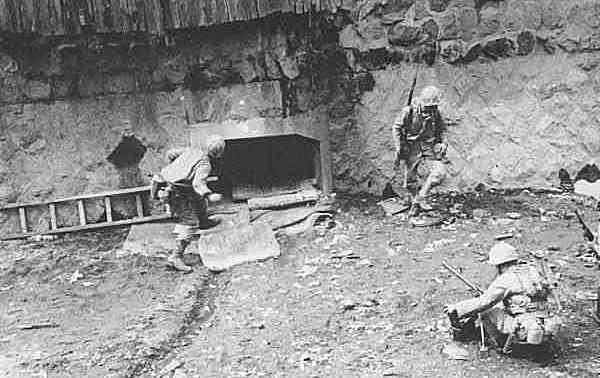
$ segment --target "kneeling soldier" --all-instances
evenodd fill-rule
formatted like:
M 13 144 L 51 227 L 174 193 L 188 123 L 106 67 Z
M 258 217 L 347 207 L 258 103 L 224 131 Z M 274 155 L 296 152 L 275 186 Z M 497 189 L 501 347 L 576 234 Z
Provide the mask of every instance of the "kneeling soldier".
M 519 263 L 518 256 L 515 248 L 505 242 L 499 242 L 489 251 L 489 263 L 496 266 L 498 275 L 488 288 L 479 297 L 462 301 L 457 303 L 445 306 L 444 311 L 450 318 L 456 338 L 460 333 L 467 322 L 465 320 L 481 314 L 484 330 L 497 342 L 503 339 L 503 353 L 510 353 L 512 343 L 522 344 L 539 345 L 553 338 L 561 326 L 560 318 L 555 315 L 550 317 L 547 299 L 550 294 L 550 286 L 545 279 L 535 267 L 529 264 Z

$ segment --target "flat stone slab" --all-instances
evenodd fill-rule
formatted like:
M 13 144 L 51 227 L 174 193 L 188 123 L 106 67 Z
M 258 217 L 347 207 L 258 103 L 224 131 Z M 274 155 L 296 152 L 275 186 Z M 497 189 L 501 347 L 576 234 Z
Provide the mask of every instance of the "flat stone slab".
M 164 256 L 176 248 L 176 243 L 173 232 L 174 223 L 170 222 L 159 222 L 153 223 L 136 224 L 131 226 L 130 231 L 122 247 L 117 253 L 119 255 L 127 255 L 138 254 L 146 256 Z
M 166 256 L 172 251 L 176 249 L 176 243 L 173 231 L 175 224 L 174 222 L 157 222 L 153 223 L 135 224 L 131 226 L 129 234 L 118 253 L 121 256 L 134 254 L 138 254 L 146 256 Z M 199 236 L 209 233 L 218 232 L 245 224 L 249 223 L 249 216 L 247 206 L 229 206 L 229 208 L 222 208 L 213 209 L 212 212 L 218 212 L 210 217 L 210 218 L 219 222 L 215 227 L 197 232 Z M 185 253 L 193 253 L 198 249 L 194 246 L 195 241 L 189 246 Z
M 245 225 L 240 225 L 236 227 L 203 234 L 198 240 L 198 252 L 201 256 L 205 266 L 212 271 L 222 271 L 239 264 L 254 261 L 258 261 L 280 256 L 280 247 L 271 226 L 263 222 L 258 222 Z

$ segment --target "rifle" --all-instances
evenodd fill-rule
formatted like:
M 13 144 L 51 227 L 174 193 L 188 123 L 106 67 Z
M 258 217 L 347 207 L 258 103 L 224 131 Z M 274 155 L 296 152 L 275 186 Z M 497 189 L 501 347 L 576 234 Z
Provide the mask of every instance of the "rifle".
M 474 292 L 478 295 L 483 294 L 483 290 L 471 282 L 445 261 L 442 262 L 444 267 L 458 278 L 470 288 Z M 487 352 L 488 350 L 485 344 L 485 338 L 484 327 L 483 322 L 481 318 L 481 314 L 477 314 L 480 326 L 480 331 L 481 341 L 480 352 Z M 449 316 L 451 322 L 453 326 L 459 323 L 458 315 L 455 309 Z
M 464 283 L 473 291 L 478 295 L 479 295 L 483 294 L 483 290 L 471 282 L 457 271 L 457 270 L 448 264 L 446 263 L 448 262 L 443 261 L 442 263 L 444 267 L 448 270 L 458 278 Z
M 417 66 L 414 77 L 409 94 L 408 98 L 407 105 L 410 109 L 408 116 L 411 121 L 413 117 L 413 112 L 412 103 L 415 89 L 418 76 L 419 67 Z M 403 182 L 403 186 L 406 190 L 408 184 L 409 164 L 408 160 L 409 156 L 404 156 L 405 166 L 404 178 Z M 404 130 L 403 135 L 403 139 L 402 143 L 404 146 L 408 143 L 407 139 L 406 130 Z M 396 162 L 395 167 L 399 161 L 401 157 L 396 155 Z M 403 154 L 408 155 L 407 150 Z
M 575 210 L 575 213 L 578 220 L 583 230 L 584 236 L 589 242 L 594 242 L 596 239 L 596 237 L 592 231 L 587 224 L 586 224 L 578 210 Z M 600 255 L 596 248 L 592 247 L 592 250 L 596 259 L 600 260 Z

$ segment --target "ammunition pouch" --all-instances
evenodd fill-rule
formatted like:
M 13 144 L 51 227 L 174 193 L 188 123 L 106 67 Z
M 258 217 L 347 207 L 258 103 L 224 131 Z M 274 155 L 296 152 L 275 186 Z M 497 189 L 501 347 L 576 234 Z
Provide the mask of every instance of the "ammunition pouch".
M 551 339 L 557 335 L 562 325 L 562 320 L 557 316 L 539 316 L 534 313 L 525 313 L 515 317 L 514 330 L 515 342 L 533 345 L 538 345 Z

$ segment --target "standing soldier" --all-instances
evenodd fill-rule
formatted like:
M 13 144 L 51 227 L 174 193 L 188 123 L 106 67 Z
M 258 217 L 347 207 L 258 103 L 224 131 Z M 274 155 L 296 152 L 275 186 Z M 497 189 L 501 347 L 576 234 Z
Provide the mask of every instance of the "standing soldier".
M 455 304 L 444 306 L 444 312 L 450 317 L 455 337 L 460 337 L 462 331 L 468 323 L 466 319 L 473 318 L 480 313 L 485 331 L 496 341 L 505 336 L 503 352 L 510 354 L 512 343 L 539 345 L 553 338 L 559 330 L 561 323 L 559 316 L 550 316 L 547 299 L 551 293 L 549 284 L 536 267 L 529 264 L 520 264 L 516 249 L 507 243 L 499 242 L 489 251 L 489 263 L 496 266 L 498 275 L 486 290 L 478 297 L 462 301 Z
M 409 179 L 413 180 L 413 175 L 416 174 L 420 187 L 413 201 L 413 211 L 426 210 L 431 210 L 431 206 L 427 204 L 426 198 L 431 188 L 441 184 L 446 177 L 448 161 L 446 157 L 447 144 L 443 143 L 442 136 L 444 125 L 438 107 L 441 100 L 441 94 L 438 88 L 434 86 L 426 86 L 416 101 L 416 106 L 411 104 L 405 107 L 395 119 L 392 129 L 393 139 L 396 151 L 395 162 L 396 167 L 402 159 L 406 164 L 404 184 L 405 188 Z
M 222 157 L 225 149 L 225 142 L 221 136 L 209 136 L 206 141 L 204 148 L 186 148 L 169 150 L 166 154 L 171 163 L 163 168 L 159 174 L 153 177 L 152 182 L 151 198 L 167 202 L 177 223 L 173 231 L 176 235 L 177 247 L 169 257 L 168 261 L 176 270 L 189 272 L 193 269 L 184 263 L 183 258 L 184 252 L 200 228 L 206 228 L 211 225 L 207 214 L 207 202 L 217 202 L 223 197 L 217 193 L 213 193 L 207 185 L 207 179 L 211 171 L 214 160 Z

